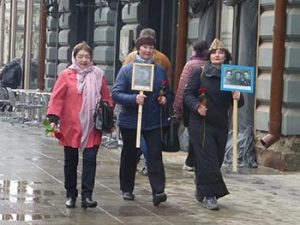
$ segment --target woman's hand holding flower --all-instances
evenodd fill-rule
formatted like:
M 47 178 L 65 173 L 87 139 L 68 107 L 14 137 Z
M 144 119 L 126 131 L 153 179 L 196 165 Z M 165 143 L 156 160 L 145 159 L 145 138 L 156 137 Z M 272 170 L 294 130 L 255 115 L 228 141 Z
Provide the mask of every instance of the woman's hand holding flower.
M 160 105 L 165 105 L 167 103 L 167 99 L 165 95 L 166 93 L 166 89 L 168 86 L 168 80 L 163 80 L 162 79 L 160 88 L 157 98 L 157 100 Z
M 52 130 L 56 130 L 57 126 L 55 123 L 50 123 L 50 126 Z
M 158 96 L 158 98 L 157 99 L 159 104 L 161 105 L 165 105 L 167 102 L 167 98 L 164 96 Z
M 43 123 L 45 127 L 45 131 L 47 136 L 54 137 L 58 139 L 63 141 L 64 139 L 64 137 L 62 133 L 58 130 L 56 129 L 58 129 L 56 124 L 54 123 L 50 123 L 48 119 L 45 119 L 43 122 Z
M 205 106 L 202 104 L 200 104 L 197 109 L 198 113 L 202 116 L 206 116 L 207 109 L 206 106 Z

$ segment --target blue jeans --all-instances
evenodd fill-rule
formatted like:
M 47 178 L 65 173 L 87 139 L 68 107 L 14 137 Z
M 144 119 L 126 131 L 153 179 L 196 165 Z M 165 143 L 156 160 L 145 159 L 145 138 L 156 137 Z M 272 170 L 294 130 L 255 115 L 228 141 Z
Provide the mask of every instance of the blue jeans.
M 140 160 L 141 155 L 144 155 L 144 166 L 147 167 L 147 157 L 148 159 L 147 153 L 148 155 L 147 150 L 147 148 L 144 137 L 142 136 L 141 135 L 140 146 L 140 147 L 137 152 L 137 162 L 141 161 Z

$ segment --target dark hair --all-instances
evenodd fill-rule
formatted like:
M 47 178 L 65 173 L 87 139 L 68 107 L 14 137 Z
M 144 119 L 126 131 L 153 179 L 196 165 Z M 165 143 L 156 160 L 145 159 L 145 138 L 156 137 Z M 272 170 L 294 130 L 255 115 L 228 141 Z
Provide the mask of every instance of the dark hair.
M 229 64 L 229 61 L 231 61 L 232 57 L 230 52 L 225 48 L 220 48 L 219 50 L 223 51 L 225 54 L 225 59 L 224 64 Z M 210 56 L 211 54 L 216 52 L 217 49 L 212 49 L 210 50 L 208 56 L 210 61 Z
M 199 41 L 193 42 L 192 46 L 194 51 L 195 51 L 197 56 L 203 57 L 203 56 L 207 57 L 208 53 L 208 45 L 206 41 L 200 40 L 202 41 Z
M 87 43 L 88 42 L 82 41 L 84 42 L 81 42 L 74 47 L 73 52 L 73 57 L 75 58 L 79 51 L 82 50 L 87 51 L 90 55 L 92 58 L 93 51 Z

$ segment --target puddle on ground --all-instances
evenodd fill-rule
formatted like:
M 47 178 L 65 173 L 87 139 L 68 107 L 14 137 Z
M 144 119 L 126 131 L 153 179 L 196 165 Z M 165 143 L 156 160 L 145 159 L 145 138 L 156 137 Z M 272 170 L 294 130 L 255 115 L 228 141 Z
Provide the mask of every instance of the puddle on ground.
M 0 221 L 29 221 L 45 219 L 53 218 L 57 218 L 57 216 L 51 215 L 53 216 L 49 215 L 33 214 L 0 214 Z M 63 217 L 62 215 L 61 217 Z
M 33 189 L 31 185 L 34 185 L 40 182 L 32 182 L 13 180 L 0 180 L 0 193 L 2 196 L 0 199 L 0 201 L 5 201 L 12 204 L 16 203 L 21 202 L 28 204 L 33 204 L 38 203 L 44 205 L 49 205 L 48 198 L 55 195 L 55 192 L 50 190 L 43 190 Z M 45 219 L 52 218 L 56 218 L 58 215 L 37 214 L 33 212 L 32 214 L 12 213 L 0 214 L 0 221 L 29 221 Z M 58 216 L 64 217 L 62 214 Z

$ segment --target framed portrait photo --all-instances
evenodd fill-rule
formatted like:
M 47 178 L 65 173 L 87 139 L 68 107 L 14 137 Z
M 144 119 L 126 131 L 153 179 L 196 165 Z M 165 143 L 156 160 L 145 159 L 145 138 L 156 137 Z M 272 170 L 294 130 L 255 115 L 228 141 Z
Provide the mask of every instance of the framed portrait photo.
M 254 91 L 254 67 L 252 66 L 244 66 L 236 65 L 222 64 L 221 69 L 221 90 L 228 91 L 238 91 L 248 93 L 253 93 Z
M 132 90 L 145 91 L 151 92 L 153 89 L 154 68 L 154 64 L 134 63 L 133 62 L 132 81 L 132 87 L 131 85 Z

